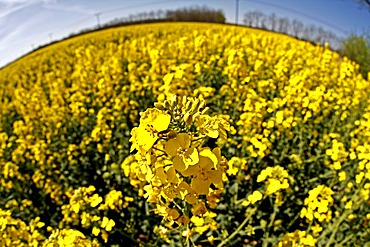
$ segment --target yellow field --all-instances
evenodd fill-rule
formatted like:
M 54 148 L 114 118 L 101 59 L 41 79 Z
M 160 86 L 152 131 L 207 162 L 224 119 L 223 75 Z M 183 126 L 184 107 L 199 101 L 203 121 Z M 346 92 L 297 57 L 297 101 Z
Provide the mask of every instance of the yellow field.
M 370 180 L 370 81 L 362 78 L 355 63 L 325 47 L 304 42 L 284 35 L 241 27 L 213 24 L 179 23 L 162 23 L 131 26 L 106 30 L 75 37 L 36 51 L 0 70 L 0 246 L 9 246 L 91 246 L 199 246 L 367 246 L 370 242 Z

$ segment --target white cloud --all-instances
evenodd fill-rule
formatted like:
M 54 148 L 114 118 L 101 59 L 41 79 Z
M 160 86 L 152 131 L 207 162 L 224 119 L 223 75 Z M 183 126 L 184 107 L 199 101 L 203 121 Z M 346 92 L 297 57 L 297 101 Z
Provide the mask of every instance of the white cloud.
M 39 25 L 47 20 L 48 16 L 43 14 L 42 14 L 31 16 L 27 18 L 20 24 L 14 26 L 11 30 L 6 30 L 6 32 L 5 33 L 1 35 L 0 42 L 0 50 L 3 49 L 8 49 L 23 43 L 26 44 L 30 43 L 31 39 L 32 40 L 39 35 L 37 34 L 31 34 L 33 33 L 28 30 L 33 30 L 35 25 Z
M 97 12 L 93 10 L 86 7 L 87 6 L 75 5 L 70 5 L 72 4 L 67 5 L 54 2 L 56 3 L 51 4 L 47 4 L 43 5 L 44 8 L 54 10 L 68 12 L 82 13 L 83 14 L 93 15 L 93 14 Z
M 30 4 L 25 3 L 27 4 L 18 5 L 14 6 L 6 6 L 0 10 L 0 19 L 5 18 L 14 12 L 15 12 L 30 5 Z
M 33 4 L 40 3 L 45 4 L 56 3 L 56 0 L 0 0 L 0 20 L 7 17 L 13 13 L 29 6 Z
M 1 4 L 4 5 L 11 5 L 24 4 L 28 4 L 40 2 L 45 3 L 56 2 L 56 0 L 0 0 L 0 6 Z

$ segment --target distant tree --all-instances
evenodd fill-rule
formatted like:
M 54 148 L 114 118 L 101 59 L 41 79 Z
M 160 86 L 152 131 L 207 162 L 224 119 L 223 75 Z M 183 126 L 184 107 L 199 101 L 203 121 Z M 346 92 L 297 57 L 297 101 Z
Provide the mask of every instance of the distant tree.
M 156 18 L 159 19 L 163 19 L 164 17 L 164 11 L 160 9 L 161 10 L 159 10 L 154 14 L 156 14 Z
M 368 74 L 370 71 L 370 39 L 352 34 L 347 38 L 343 41 L 343 47 L 341 52 L 342 54 L 343 55 L 356 62 L 360 65 L 360 73 L 365 77 L 363 78 L 368 78 Z
M 253 26 L 253 18 L 252 16 L 253 12 L 249 12 L 245 13 L 243 21 L 246 26 Z
M 342 44 L 340 39 L 335 34 L 320 27 L 317 27 L 313 25 L 306 25 L 301 22 L 297 20 L 292 20 L 285 18 L 277 17 L 274 13 L 267 15 L 259 11 L 250 11 L 245 13 L 243 21 L 246 26 L 265 29 L 281 33 L 283 33 L 305 40 L 309 41 L 313 43 L 329 43 L 332 48 L 338 50 Z
M 290 22 L 288 18 L 278 18 L 278 28 L 279 32 L 283 33 L 288 34 L 289 26 L 290 26 Z
M 149 17 L 149 19 L 155 19 L 155 12 L 154 11 L 150 11 L 148 15 Z
M 268 18 L 269 20 L 269 22 L 268 29 L 272 30 L 276 30 L 276 17 L 275 13 L 271 13 L 273 14 L 270 14 Z
M 303 33 L 302 32 L 304 29 L 304 24 L 301 22 L 297 20 L 293 20 L 292 25 L 292 32 L 293 36 L 300 38 L 302 38 Z
M 165 15 L 165 19 L 175 21 L 189 21 L 204 22 L 208 22 L 225 23 L 226 18 L 221 10 L 214 10 L 204 6 L 205 7 L 197 7 L 183 8 L 175 10 L 168 10 Z

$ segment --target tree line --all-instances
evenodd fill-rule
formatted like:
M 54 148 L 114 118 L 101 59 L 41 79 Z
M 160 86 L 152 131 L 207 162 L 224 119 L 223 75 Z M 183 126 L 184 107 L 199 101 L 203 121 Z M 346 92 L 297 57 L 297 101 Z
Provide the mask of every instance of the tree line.
M 167 22 L 176 21 L 185 21 L 206 22 L 221 23 L 225 23 L 226 19 L 224 14 L 221 10 L 217 10 L 206 7 L 207 6 L 200 7 L 196 7 L 181 8 L 174 10 L 165 10 L 167 11 L 160 10 L 147 12 L 143 12 L 136 14 L 130 14 L 129 16 L 120 18 L 116 18 L 104 24 L 102 27 L 103 28 L 126 25 L 135 23 L 144 23 L 160 21 L 169 21 Z
M 360 66 L 360 71 L 366 79 L 370 70 L 370 35 L 364 36 L 350 35 L 346 38 L 341 38 L 332 32 L 318 26 L 305 24 L 298 20 L 292 20 L 285 17 L 278 17 L 273 13 L 268 15 L 260 11 L 251 11 L 244 14 L 243 24 L 250 27 L 263 29 L 285 34 L 317 44 L 329 43 L 332 49 L 349 58 L 357 62 Z M 201 7 L 197 6 L 195 7 L 181 8 L 173 10 L 162 10 L 143 12 L 136 14 L 130 14 L 129 16 L 114 19 L 102 25 L 87 29 L 81 30 L 77 33 L 71 34 L 68 38 L 82 34 L 108 28 L 135 24 L 159 22 L 187 21 L 225 23 L 226 19 L 222 10 L 217 10 L 209 8 L 205 6 Z M 369 5 L 365 5 L 370 9 Z
M 245 12 L 243 22 L 246 26 L 268 30 L 289 35 L 295 37 L 299 39 L 306 40 L 316 44 L 317 43 L 324 44 L 327 42 L 329 43 L 332 49 L 338 50 L 341 46 L 341 39 L 336 34 L 321 27 L 313 25 L 307 25 L 300 21 L 294 19 L 292 20 L 285 17 L 278 17 L 273 13 L 268 15 L 260 11 L 250 11 L 246 13 Z
M 161 10 L 145 12 L 141 12 L 136 14 L 131 14 L 125 17 L 116 18 L 110 21 L 100 25 L 90 28 L 80 30 L 76 33 L 69 34 L 68 38 L 91 32 L 109 28 L 129 25 L 146 23 L 165 22 L 185 21 L 202 22 L 221 23 L 225 23 L 226 18 L 222 10 L 218 10 L 212 9 L 206 6 L 196 6 L 194 7 L 188 7 L 180 8 L 173 10 Z
M 260 11 L 251 11 L 244 14 L 244 19 L 243 21 L 244 25 L 255 28 L 258 28 L 285 34 L 317 44 L 317 43 L 322 44 L 329 43 L 330 47 L 334 50 L 354 61 L 360 65 L 359 71 L 366 79 L 370 70 L 370 34 L 360 36 L 353 34 L 350 35 L 345 38 L 341 38 L 332 32 L 324 29 L 324 28 L 313 25 L 308 25 L 295 19 L 291 20 L 285 17 L 278 17 L 273 13 L 268 15 Z

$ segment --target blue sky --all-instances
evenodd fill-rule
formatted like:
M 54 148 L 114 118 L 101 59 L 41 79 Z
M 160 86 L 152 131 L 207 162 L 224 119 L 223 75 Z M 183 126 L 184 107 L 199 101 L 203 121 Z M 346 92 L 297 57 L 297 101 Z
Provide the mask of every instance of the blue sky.
M 34 48 L 65 37 L 82 29 L 96 26 L 98 21 L 96 14 L 100 12 L 99 19 L 100 23 L 104 23 L 118 17 L 127 17 L 131 14 L 152 11 L 174 9 L 181 7 L 200 6 L 206 6 L 216 9 L 222 9 L 229 23 L 235 23 L 235 0 L 152 0 L 0 0 L 0 67 L 1 67 L 30 51 Z M 244 12 L 258 10 L 267 14 L 274 13 L 279 17 L 286 17 L 299 20 L 307 24 L 313 24 L 335 33 L 339 36 L 344 36 L 350 33 L 360 33 L 367 29 L 370 33 L 370 10 L 359 7 L 355 0 L 239 0 L 239 23 L 242 23 Z

